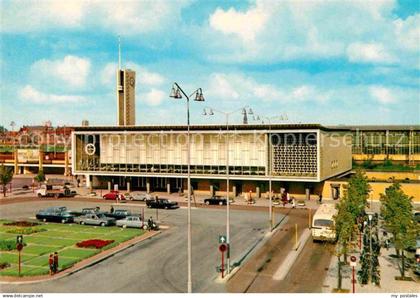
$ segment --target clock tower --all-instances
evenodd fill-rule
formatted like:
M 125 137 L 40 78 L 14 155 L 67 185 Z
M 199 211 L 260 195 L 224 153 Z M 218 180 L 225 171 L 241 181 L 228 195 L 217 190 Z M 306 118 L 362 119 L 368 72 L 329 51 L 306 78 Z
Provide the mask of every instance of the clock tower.
M 117 101 L 118 109 L 117 120 L 119 126 L 126 126 L 135 125 L 135 72 L 129 69 L 121 70 L 123 69 L 118 69 L 117 74 Z
M 117 74 L 117 126 L 128 126 L 135 125 L 135 77 L 135 71 L 128 69 L 121 69 L 121 57 L 120 42 L 119 44 L 119 60 Z

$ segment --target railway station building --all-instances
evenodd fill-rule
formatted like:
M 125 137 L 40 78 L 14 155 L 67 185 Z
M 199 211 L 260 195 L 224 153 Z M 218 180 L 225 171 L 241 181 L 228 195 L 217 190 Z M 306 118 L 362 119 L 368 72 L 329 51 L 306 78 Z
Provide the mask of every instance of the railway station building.
M 190 126 L 191 153 L 190 158 L 190 169 L 193 191 L 205 193 L 219 191 L 226 192 L 226 175 L 229 168 L 230 187 L 229 192 L 234 195 L 251 192 L 258 197 L 267 192 L 269 179 L 273 180 L 273 191 L 277 193 L 283 190 L 298 194 L 317 194 L 322 192 L 323 182 L 327 179 L 348 173 L 352 167 L 352 133 L 347 129 L 326 127 L 316 124 L 280 124 L 270 125 L 233 125 L 228 127 L 217 125 L 196 125 Z M 97 126 L 93 127 L 75 127 L 72 136 L 72 175 L 84 176 L 88 185 L 94 187 L 118 184 L 120 189 L 174 192 L 187 189 L 188 147 L 186 126 Z

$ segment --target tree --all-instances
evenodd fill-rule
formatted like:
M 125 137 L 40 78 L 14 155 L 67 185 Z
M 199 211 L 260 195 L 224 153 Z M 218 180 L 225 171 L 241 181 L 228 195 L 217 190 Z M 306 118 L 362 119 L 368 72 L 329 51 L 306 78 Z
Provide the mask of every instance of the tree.
M 355 174 L 350 178 L 342 199 L 340 201 L 336 206 L 337 211 L 338 211 L 334 218 L 336 235 L 337 235 L 337 240 L 336 255 L 338 258 L 338 289 L 341 290 L 342 278 L 341 270 L 342 266 L 341 256 L 344 256 L 344 262 L 347 263 L 347 256 L 352 243 L 353 236 L 356 232 L 357 224 L 360 220 L 359 220 L 365 213 L 365 208 L 367 204 L 367 199 L 369 195 L 370 189 L 367 178 L 362 170 L 358 169 Z
M 34 177 L 35 180 L 39 183 L 41 183 L 45 181 L 46 179 L 45 175 L 42 169 L 40 169 L 37 175 L 37 176 Z
M 353 233 L 355 229 L 354 218 L 353 214 L 349 213 L 348 202 L 345 195 L 343 199 L 336 207 L 338 211 L 335 217 L 335 229 L 337 237 L 336 255 L 338 259 L 338 283 L 337 288 L 341 291 L 342 281 L 342 274 L 341 270 L 342 266 L 341 256 L 344 256 L 344 262 L 346 262 L 350 246 Z
M 0 183 L 2 184 L 3 190 L 3 196 L 6 197 L 7 185 L 8 184 L 12 181 L 13 177 L 13 170 L 9 169 L 7 169 L 3 164 L 1 165 L 0 166 Z
M 356 172 L 349 180 L 347 188 L 347 199 L 348 203 L 347 206 L 349 209 L 348 211 L 353 214 L 354 218 L 357 219 L 363 216 L 365 212 L 365 208 L 367 205 L 368 197 L 369 199 L 370 187 L 367 178 L 365 174 L 361 169 L 357 169 Z
M 410 197 L 403 192 L 399 183 L 395 182 L 385 190 L 385 194 L 380 194 L 381 208 L 381 214 L 385 222 L 385 226 L 393 236 L 393 241 L 398 254 L 399 250 L 401 253 L 401 264 L 400 269 L 401 277 L 405 278 L 405 259 L 404 250 L 415 245 L 416 239 L 419 229 L 418 223 L 415 222 L 412 213 L 412 197 Z
M 371 282 L 379 286 L 380 282 L 379 258 L 380 250 L 380 246 L 378 230 L 378 216 L 379 215 L 375 214 L 370 221 L 366 215 L 365 218 L 365 222 L 369 223 L 364 230 L 363 243 L 363 249 L 361 253 L 360 260 L 361 269 L 358 272 L 358 279 L 361 284 L 367 284 L 371 278 Z

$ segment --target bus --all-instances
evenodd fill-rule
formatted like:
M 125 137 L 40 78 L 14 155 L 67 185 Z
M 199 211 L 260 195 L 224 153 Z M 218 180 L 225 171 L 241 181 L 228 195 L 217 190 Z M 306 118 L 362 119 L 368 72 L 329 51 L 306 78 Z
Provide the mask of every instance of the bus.
M 334 217 L 337 213 L 337 211 L 334 204 L 321 204 L 317 211 L 315 213 L 312 220 L 312 235 L 313 241 L 325 241 L 336 242 L 336 234 L 334 226 L 335 226 Z

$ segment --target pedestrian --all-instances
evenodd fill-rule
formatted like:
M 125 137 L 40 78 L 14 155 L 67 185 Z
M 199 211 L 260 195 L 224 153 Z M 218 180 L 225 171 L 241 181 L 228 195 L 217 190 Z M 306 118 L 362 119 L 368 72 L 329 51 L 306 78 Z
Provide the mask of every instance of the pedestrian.
M 114 208 L 111 204 L 110 213 L 114 213 Z
M 295 208 L 296 206 L 296 202 L 294 197 L 292 197 L 292 208 Z
M 322 195 L 320 192 L 319 197 L 319 202 L 321 205 L 322 201 Z
M 54 263 L 53 254 L 51 254 L 50 253 L 48 262 L 49 266 L 49 271 L 50 275 L 52 275 L 54 271 Z
M 148 220 L 148 224 L 147 222 L 148 228 L 149 231 L 153 229 L 153 219 L 151 215 L 149 219 Z
M 53 262 L 54 274 L 58 272 L 59 261 L 58 260 L 58 252 L 54 252 Z
M 287 191 L 286 194 L 287 203 L 290 203 L 291 202 L 290 197 L 290 195 Z

